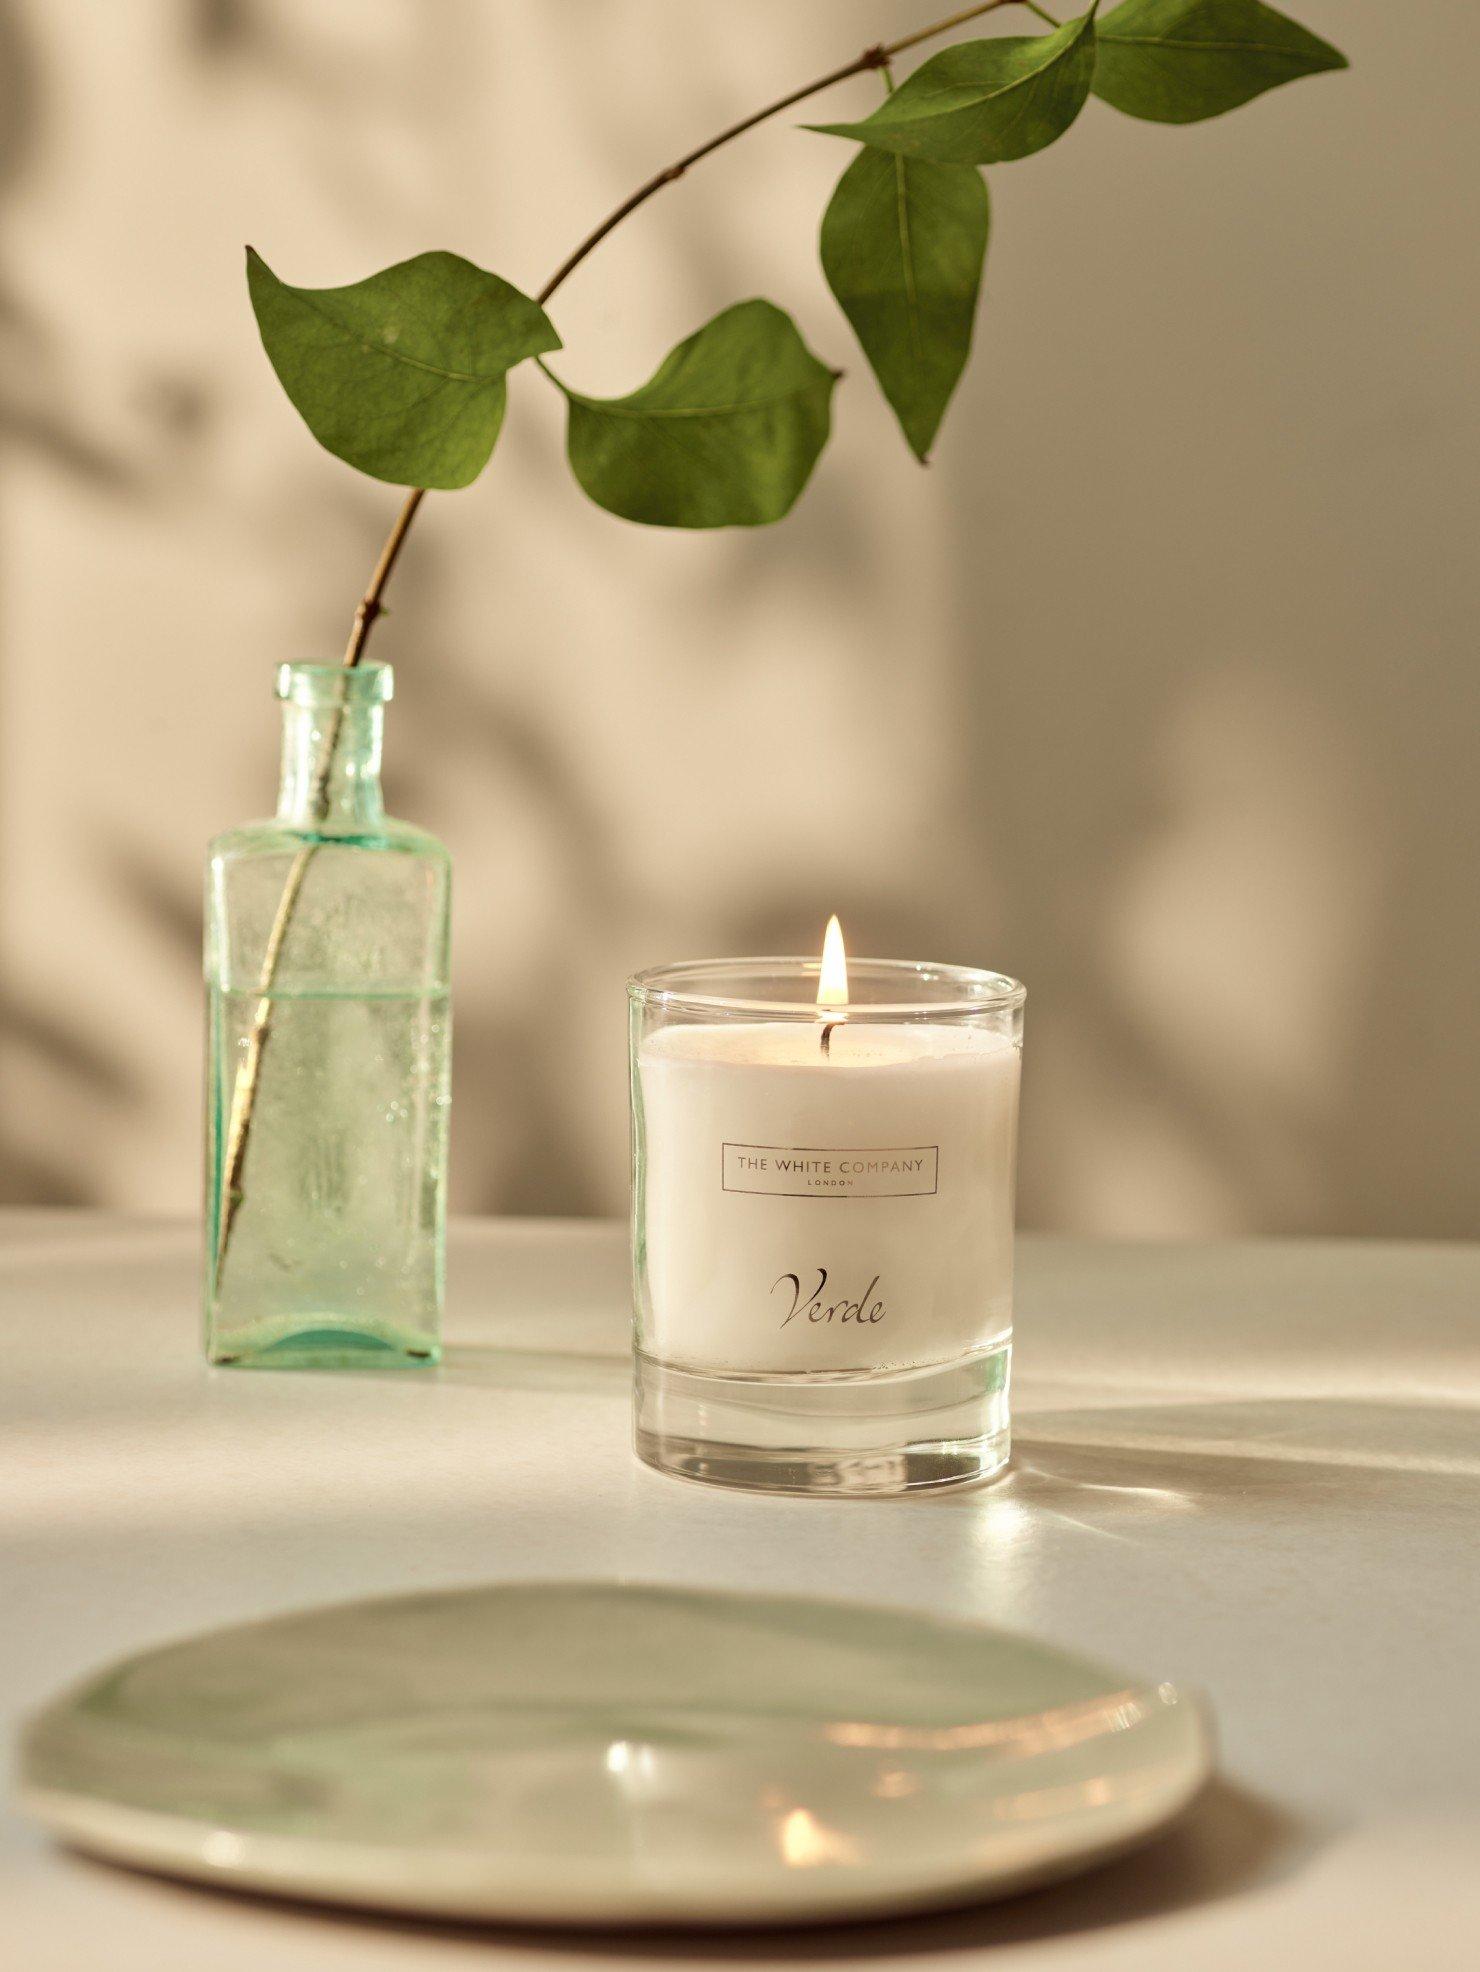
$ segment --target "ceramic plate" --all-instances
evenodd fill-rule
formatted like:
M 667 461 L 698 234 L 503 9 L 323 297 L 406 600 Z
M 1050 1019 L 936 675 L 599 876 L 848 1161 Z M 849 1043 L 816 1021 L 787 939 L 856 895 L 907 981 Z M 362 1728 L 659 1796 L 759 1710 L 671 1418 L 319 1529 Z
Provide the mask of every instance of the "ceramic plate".
M 895 1610 L 822 1601 L 579 1583 L 493 1586 L 332 1607 L 223 1631 L 130 1658 L 54 1704 L 32 1722 L 22 1744 L 24 1802 L 62 1838 L 105 1857 L 223 1885 L 419 1914 L 566 1924 L 802 1923 L 990 1898 L 1068 1874 L 1139 1842 L 1184 1809 L 1210 1772 L 1210 1737 L 1198 1704 L 1167 1684 L 1142 1684 L 1022 1637 Z

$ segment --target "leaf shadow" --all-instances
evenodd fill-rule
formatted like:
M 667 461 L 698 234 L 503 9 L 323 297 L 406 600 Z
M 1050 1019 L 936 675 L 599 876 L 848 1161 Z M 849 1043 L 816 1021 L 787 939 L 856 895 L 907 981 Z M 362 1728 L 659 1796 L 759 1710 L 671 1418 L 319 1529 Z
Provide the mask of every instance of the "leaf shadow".
M 89 1205 L 96 1202 L 92 1185 L 79 1177 L 74 1162 L 49 1130 L 33 1141 L 31 1124 L 52 1114 L 65 1115 L 80 1103 L 97 1115 L 131 1111 L 144 1097 L 138 1076 L 112 1052 L 60 1012 L 12 989 L 0 994 L 0 1052 L 9 1064 L 10 1097 L 0 1115 L 0 1199 L 13 1204 Z M 23 1098 L 16 1089 L 35 1091 Z

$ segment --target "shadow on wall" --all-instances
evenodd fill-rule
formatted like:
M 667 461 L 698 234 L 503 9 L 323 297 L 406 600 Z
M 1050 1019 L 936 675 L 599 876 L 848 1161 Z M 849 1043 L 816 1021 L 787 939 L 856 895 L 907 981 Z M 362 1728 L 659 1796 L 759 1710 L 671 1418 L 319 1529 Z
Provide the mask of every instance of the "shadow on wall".
M 0 1115 L 0 1200 L 22 1203 L 86 1203 L 90 1191 L 81 1173 L 69 1165 L 62 1135 L 47 1127 L 59 1118 L 78 1121 L 127 1109 L 132 1092 L 127 1072 L 106 1053 L 39 1004 L 12 992 L 0 992 L 0 1062 L 4 1067 L 7 1100 Z M 128 490 L 131 478 L 123 462 L 92 441 L 70 418 L 50 338 L 0 265 L 0 489 L 11 457 L 22 447 L 44 454 L 62 471 L 113 493 Z M 28 35 L 12 4 L 0 4 L 0 208 L 11 200 L 35 156 L 43 131 L 39 65 Z M 39 1130 L 28 1127 L 27 1114 L 45 1118 Z
M 69 354 L 69 326 L 28 301 L 0 267 L 0 486 L 23 454 L 52 488 L 134 509 L 155 507 L 158 526 L 170 526 L 191 486 L 221 436 L 211 428 L 212 390 L 208 376 L 139 366 L 118 391 L 135 416 L 125 437 L 104 436 Z M 436 775 L 402 772 L 399 808 L 436 815 L 444 783 L 495 778 L 549 842 L 567 896 L 597 929 L 622 907 L 623 887 L 599 820 L 555 742 L 514 705 L 473 688 L 442 664 L 437 552 L 428 540 L 396 599 L 422 626 L 418 660 L 438 684 L 398 713 L 397 760 L 438 760 Z M 14 989 L 0 996 L 0 1058 L 7 1098 L 0 1120 L 0 1203 L 106 1203 L 108 1183 L 88 1154 L 98 1140 L 146 1139 L 156 1124 L 147 1083 L 127 1056 L 128 1031 L 93 1027 Z M 459 1205 L 464 1209 L 594 1211 L 599 1204 L 578 1127 L 563 1127 L 546 1069 L 559 1055 L 558 1009 L 538 1014 L 468 994 L 459 1003 L 459 1081 L 479 1099 L 459 1103 Z M 324 540 L 338 532 L 356 561 L 384 529 L 383 492 L 345 475 L 326 506 L 321 487 L 290 483 L 267 505 L 235 516 L 241 565 L 280 566 L 308 647 L 333 648 L 344 628 L 338 590 L 323 580 Z M 74 847 L 82 887 L 103 896 L 154 972 L 167 971 L 193 992 L 200 961 L 200 889 L 193 856 L 166 855 L 117 831 L 106 816 Z M 243 0 L 197 0 L 180 14 L 181 50 L 203 87 L 221 68 L 262 71 L 281 90 L 346 114 L 364 103 L 336 48 L 318 48 Z M 42 56 L 42 35 L 16 0 L 0 0 L 0 203 L 24 200 L 30 175 L 65 152 L 55 54 Z M 268 704 L 247 746 L 260 812 L 268 809 L 278 763 Z M 62 751 L 85 805 L 85 751 L 105 735 L 80 730 Z M 43 940 L 46 926 L 6 914 L 7 974 L 23 942 Z M 37 658 L 14 647 L 0 652 L 6 670 Z M 14 888 L 0 863 L 0 901 Z M 195 1074 L 199 1047 L 179 1051 Z
M 1143 215 L 1139 263 L 1121 267 L 1079 161 L 1026 166 L 1003 201 L 979 356 L 929 476 L 909 469 L 856 361 L 833 462 L 789 526 L 664 554 L 611 522 L 597 555 L 553 453 L 513 417 L 501 445 L 502 498 L 559 518 L 563 546 L 479 564 L 464 513 L 424 532 L 401 573 L 381 654 L 416 666 L 391 715 L 391 804 L 436 828 L 458 855 L 455 1197 L 460 1209 L 584 1213 L 621 1206 L 621 979 L 636 964 L 709 950 L 810 949 L 835 908 L 855 950 L 994 963 L 1030 984 L 1022 1206 L 1025 1224 L 1142 1235 L 1254 1230 L 1473 1234 L 1480 1068 L 1469 992 L 1480 950 L 1461 849 L 1473 807 L 1473 692 L 1437 602 L 1457 568 L 1455 503 L 1408 459 L 1410 498 L 1392 501 L 1394 452 L 1443 443 L 1381 366 L 1392 430 L 1354 426 L 1353 393 L 1315 388 L 1335 324 L 1350 328 L 1354 362 L 1399 338 L 1345 308 L 1371 253 L 1330 229 L 1323 289 L 1299 287 L 1323 168 L 1309 139 L 1308 191 L 1271 214 L 1258 171 L 1287 165 L 1277 104 L 1238 153 L 1251 181 L 1220 207 L 1221 288 L 1206 271 L 1204 210 L 1225 168 L 1216 133 L 1189 140 L 1174 178 L 1143 130 L 1096 121 L 1106 196 Z M 79 792 L 110 734 L 78 723 L 60 680 L 96 650 L 35 581 L 25 632 L 4 648 L 6 802 L 52 804 L 30 833 L 0 832 L 6 983 L 0 1002 L 0 1200 L 143 1200 L 138 1171 L 157 1171 L 153 1203 L 193 1201 L 196 1040 L 180 1014 L 198 992 L 196 837 L 263 804 L 276 773 L 270 715 L 173 656 L 192 697 L 139 772 L 164 787 L 213 730 L 185 825 Z M 250 429 L 260 357 L 243 322 L 165 344 L 92 342 L 55 267 L 36 258 L 0 270 L 0 466 L 6 558 L 38 538 L 76 585 L 113 583 L 97 613 L 149 648 L 160 599 L 189 571 L 206 623 L 229 595 L 236 651 L 332 649 L 387 514 L 386 491 L 324 466 L 295 429 L 273 450 Z M 503 194 L 461 191 L 463 156 L 438 148 L 461 14 L 419 38 L 415 9 L 335 28 L 239 0 L 194 0 L 145 51 L 165 144 L 189 146 L 203 114 L 286 145 L 349 258 L 406 229 L 427 238 Z M 85 230 L 46 175 L 83 145 L 63 64 L 104 63 L 40 6 L 0 0 L 0 202 Z M 570 39 L 569 88 L 611 187 L 650 168 L 670 134 L 592 98 L 594 63 L 569 8 L 517 16 L 524 52 Z M 757 244 L 686 192 L 662 218 L 695 318 L 773 275 L 737 258 Z M 579 723 L 554 679 L 618 595 L 647 612 L 642 637 L 670 643 L 665 666 L 630 684 L 592 652 Z M 75 962 L 45 956 L 58 912 L 94 927 L 122 1014 L 83 995 Z M 693 809 L 733 802 L 737 787 L 797 816 L 794 853 L 773 830 L 759 854 Z M 662 828 L 639 825 L 682 732 L 703 733 L 714 771 L 666 787 Z M 765 15 L 779 70 L 811 32 L 779 4 Z M 904 848 L 873 875 L 869 829 L 894 805 Z M 777 286 L 816 288 L 808 216 Z M 778 597 L 812 612 L 794 655 L 776 656 Z M 758 756 L 778 718 L 808 726 L 784 767 Z M 1146 347 L 1179 351 L 1130 418 L 1116 393 L 1150 389 Z M 199 153 L 201 172 L 248 169 L 232 139 Z M 789 763 L 833 751 L 844 763 L 813 787 Z M 915 525 L 938 559 L 879 553 Z M 718 81 L 693 115 L 735 108 Z M 920 593 L 890 616 L 897 569 Z M 1082 300 L 1091 282 L 1108 305 L 1088 326 Z M 648 693 L 647 737 L 626 700 Z M 806 635 L 843 625 L 820 657 Z M 510 583 L 540 599 L 504 609 Z
M 1251 587 L 1207 623 L 1208 597 L 1191 580 L 1117 613 L 1094 605 L 1136 566 L 1135 523 L 1083 512 L 1082 585 L 1055 586 L 1053 558 L 1034 537 L 1005 526 L 1033 610 L 1002 620 L 1003 588 L 963 555 L 963 615 L 993 625 L 992 649 L 1013 653 L 1007 665 L 974 651 L 961 666 L 971 834 L 981 851 L 961 868 L 988 867 L 1007 945 L 1031 981 L 1022 1203 L 1029 1222 L 1103 1231 L 1475 1233 L 1474 1022 L 1464 1013 L 1462 980 L 1480 966 L 1479 913 L 1456 910 L 1454 812 L 1464 768 L 1418 742 L 1407 785 L 1397 781 L 1390 689 L 1352 690 L 1349 627 L 1341 621 L 1292 622 Z M 1195 512 L 1156 555 L 1195 568 L 1200 535 Z M 981 494 L 963 477 L 958 510 L 969 518 Z M 1453 1072 L 1433 1074 L 1438 1033 Z

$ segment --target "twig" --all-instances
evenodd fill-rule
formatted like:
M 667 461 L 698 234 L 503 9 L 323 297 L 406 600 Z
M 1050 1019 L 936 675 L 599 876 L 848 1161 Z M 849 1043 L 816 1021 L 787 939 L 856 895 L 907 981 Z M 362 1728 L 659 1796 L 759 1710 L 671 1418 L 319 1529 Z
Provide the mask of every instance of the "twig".
M 299 849 L 289 869 L 265 948 L 257 988 L 259 997 L 235 1081 L 227 1132 L 225 1201 L 215 1253 L 214 1282 L 218 1285 L 233 1227 L 244 1196 L 243 1176 L 263 1058 L 271 1032 L 272 990 L 279 968 L 282 950 L 315 849 L 311 843 Z M 346 671 L 358 667 L 372 625 L 383 609 L 382 596 L 426 489 L 413 489 L 408 495 L 356 611 L 342 663 Z M 347 708 L 347 690 L 327 724 L 313 783 L 311 813 L 317 820 L 326 816 L 330 778 Z
M 893 56 L 1008 4 L 1031 4 L 1031 0 L 984 0 L 891 43 L 873 45 L 851 61 L 790 92 L 730 126 L 649 178 L 581 241 L 540 290 L 538 300 L 546 303 L 587 256 L 622 222 L 659 191 L 683 176 L 693 164 L 792 106 L 856 74 L 886 67 Z M 264 953 L 258 986 L 259 1000 L 234 1088 L 227 1138 L 227 1194 L 215 1256 L 214 1284 L 218 1289 L 229 1241 L 243 1197 L 243 1175 L 262 1067 L 271 1027 L 271 996 L 283 947 L 315 848 L 305 845 L 291 864 Z M 342 663 L 349 670 L 360 663 L 374 623 L 383 612 L 382 596 L 427 489 L 417 487 L 408 493 L 356 610 Z M 322 813 L 345 712 L 342 702 L 327 728 L 315 781 L 314 813 Z
M 415 488 L 408 493 L 394 526 L 383 547 L 367 588 L 356 609 L 349 640 L 342 661 L 347 669 L 359 663 L 374 622 L 383 611 L 382 596 L 425 493 L 426 488 Z
M 853 60 L 782 97 L 732 125 L 653 176 L 624 201 L 574 249 L 538 294 L 542 304 L 550 299 L 568 277 L 611 231 L 657 192 L 684 175 L 692 165 L 762 123 L 836 83 L 872 69 L 885 68 L 892 57 L 920 43 L 1015 0 L 984 0 L 899 40 L 870 47 Z

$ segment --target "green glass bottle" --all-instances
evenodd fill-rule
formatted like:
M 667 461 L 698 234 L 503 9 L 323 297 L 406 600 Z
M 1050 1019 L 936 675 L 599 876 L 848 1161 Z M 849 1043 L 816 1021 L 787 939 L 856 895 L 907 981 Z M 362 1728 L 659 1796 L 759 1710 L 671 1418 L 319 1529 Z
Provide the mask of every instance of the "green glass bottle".
M 435 837 L 385 815 L 380 782 L 384 706 L 393 688 L 389 667 L 289 664 L 277 673 L 285 720 L 282 779 L 277 819 L 229 831 L 211 843 L 207 873 L 205 960 L 208 1006 L 205 1250 L 205 1347 L 210 1361 L 248 1366 L 337 1368 L 433 1364 L 438 1358 L 444 1276 L 449 1052 L 449 856 Z

